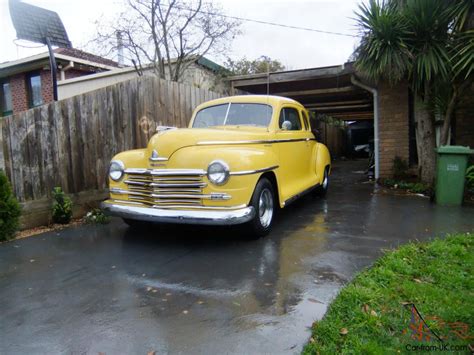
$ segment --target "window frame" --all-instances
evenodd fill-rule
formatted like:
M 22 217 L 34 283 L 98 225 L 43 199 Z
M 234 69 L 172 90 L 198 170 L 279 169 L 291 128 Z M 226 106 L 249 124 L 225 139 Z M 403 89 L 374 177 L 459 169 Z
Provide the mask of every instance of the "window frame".
M 309 123 L 309 118 L 308 114 L 306 110 L 302 109 L 301 112 L 301 114 L 305 128 L 306 131 L 310 131 L 311 130 L 310 121 Z
M 225 103 L 217 104 L 209 106 L 207 106 L 201 109 L 195 113 L 193 118 L 192 119 L 192 123 L 191 128 L 202 128 L 200 127 L 195 127 L 196 119 L 199 114 L 203 111 L 207 109 L 225 105 L 227 108 L 223 123 L 224 124 L 221 125 L 226 126 L 230 109 L 232 104 L 239 105 L 237 104 L 258 105 L 265 106 L 269 108 L 270 110 L 269 118 L 269 122 L 267 126 L 263 126 L 257 125 L 255 126 L 261 128 L 266 128 L 268 129 L 272 123 L 272 119 L 274 111 L 274 110 L 273 106 L 267 103 L 251 102 L 227 102 Z M 210 128 L 215 127 L 217 126 L 208 126 L 204 128 Z
M 28 107 L 31 109 L 32 108 L 38 107 L 44 104 L 44 100 L 42 94 L 42 87 L 43 85 L 41 77 L 41 72 L 35 71 L 31 72 L 30 72 L 25 75 L 26 84 L 27 98 Z M 40 103 L 35 105 L 33 102 L 33 89 L 31 84 L 31 80 L 34 76 L 39 78 L 40 88 L 40 95 L 41 101 Z
M 302 120 L 300 109 L 296 107 L 289 105 L 285 105 L 280 108 L 280 113 L 278 116 L 278 128 L 280 131 L 289 132 L 299 132 L 304 131 L 303 127 L 304 127 Z M 286 130 L 288 131 L 282 130 L 282 129 L 280 125 L 280 119 L 281 115 L 285 109 L 293 109 L 297 114 L 299 121 L 300 126 L 299 129 L 295 130 L 296 129 Z
M 5 80 L 0 80 L 0 86 L 1 84 L 0 91 L 0 117 L 3 117 L 8 116 L 13 114 L 13 98 L 11 88 L 11 83 L 9 79 L 3 79 Z M 9 110 L 5 110 L 5 108 L 3 104 L 5 100 L 4 85 L 8 84 L 10 92 L 10 103 L 11 109 Z

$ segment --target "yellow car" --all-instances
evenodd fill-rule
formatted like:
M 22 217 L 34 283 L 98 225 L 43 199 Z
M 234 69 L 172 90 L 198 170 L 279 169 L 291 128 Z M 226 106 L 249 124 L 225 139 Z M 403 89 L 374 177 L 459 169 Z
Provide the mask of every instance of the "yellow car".
M 147 148 L 128 151 L 117 154 L 110 163 L 109 175 L 110 187 L 110 198 L 101 204 L 107 214 L 122 217 L 127 224 L 134 225 L 139 221 L 216 225 L 246 224 L 254 235 L 264 235 L 270 231 L 277 207 L 283 208 L 305 193 L 315 190 L 324 195 L 328 188 L 328 179 L 331 169 L 330 155 L 326 146 L 317 142 L 312 132 L 306 109 L 299 103 L 291 99 L 274 96 L 247 95 L 221 98 L 200 105 L 194 110 L 188 129 L 163 127 L 150 139 Z

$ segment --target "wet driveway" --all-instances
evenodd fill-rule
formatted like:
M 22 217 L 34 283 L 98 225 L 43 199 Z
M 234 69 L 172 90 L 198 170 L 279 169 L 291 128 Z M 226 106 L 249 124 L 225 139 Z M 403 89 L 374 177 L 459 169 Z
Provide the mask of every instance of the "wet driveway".
M 313 321 L 322 317 L 330 301 L 338 291 L 355 273 L 373 262 L 384 248 L 394 247 L 411 239 L 422 239 L 452 231 L 466 231 L 474 229 L 474 208 L 443 208 L 431 205 L 425 198 L 374 193 L 372 184 L 362 183 L 363 175 L 354 172 L 362 168 L 359 162 L 344 162 L 334 168 L 331 189 L 326 201 L 308 196 L 280 213 L 278 222 L 270 235 L 260 240 L 245 240 L 237 230 L 172 226 L 157 228 L 139 232 L 130 230 L 119 219 L 106 226 L 83 226 L 37 236 L 0 245 L 0 354 L 67 353 L 145 354 L 150 351 L 176 353 L 298 353 L 309 336 L 309 328 Z

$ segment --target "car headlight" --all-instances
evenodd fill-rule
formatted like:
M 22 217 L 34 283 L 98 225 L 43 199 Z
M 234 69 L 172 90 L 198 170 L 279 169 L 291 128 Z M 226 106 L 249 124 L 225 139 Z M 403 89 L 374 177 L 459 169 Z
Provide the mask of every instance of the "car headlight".
M 112 160 L 110 164 L 109 171 L 109 175 L 111 179 L 115 181 L 119 181 L 123 176 L 124 172 L 124 167 L 125 169 L 123 162 L 119 160 Z
M 222 185 L 226 183 L 229 178 L 229 169 L 228 165 L 224 162 L 220 160 L 215 160 L 209 164 L 207 171 L 207 176 L 210 182 L 216 185 Z

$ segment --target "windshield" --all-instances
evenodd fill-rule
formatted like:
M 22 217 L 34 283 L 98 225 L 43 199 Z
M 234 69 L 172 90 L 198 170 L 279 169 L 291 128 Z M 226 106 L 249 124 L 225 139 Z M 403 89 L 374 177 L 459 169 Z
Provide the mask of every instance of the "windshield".
M 272 108 L 270 105 L 249 103 L 230 103 L 208 107 L 201 110 L 197 113 L 193 123 L 193 128 L 202 128 L 216 126 L 234 125 L 245 126 L 253 126 L 266 127 L 270 124 L 272 113 Z

